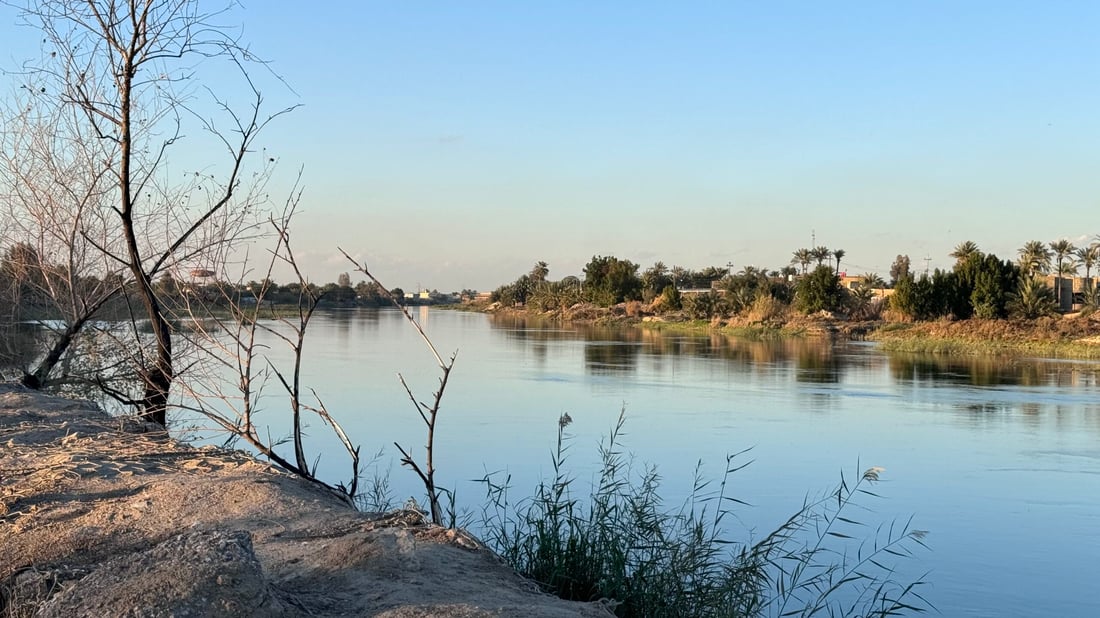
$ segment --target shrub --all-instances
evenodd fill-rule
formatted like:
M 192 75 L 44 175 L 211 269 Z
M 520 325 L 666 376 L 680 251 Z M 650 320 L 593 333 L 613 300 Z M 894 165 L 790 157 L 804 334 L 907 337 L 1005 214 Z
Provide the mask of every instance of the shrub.
M 667 285 L 662 292 L 663 306 L 668 308 L 670 310 L 678 310 L 682 308 L 682 298 L 678 289 L 672 285 Z
M 812 272 L 798 281 L 795 299 L 797 308 L 804 313 L 809 314 L 821 311 L 835 311 L 841 307 L 842 301 L 842 296 L 839 278 L 831 268 L 823 265 L 818 267 Z
M 758 295 L 749 308 L 747 316 L 750 321 L 755 322 L 765 322 L 781 316 L 786 306 L 772 295 Z
M 559 421 L 557 447 L 552 455 L 553 481 L 539 483 L 532 498 L 510 505 L 507 482 L 496 484 L 490 474 L 482 480 L 488 491 L 488 505 L 482 515 L 483 538 L 516 570 L 539 583 L 545 590 L 566 599 L 585 601 L 610 598 L 619 616 L 670 617 L 828 615 L 890 616 L 931 607 L 918 592 L 921 580 L 906 584 L 895 581 L 895 563 L 923 545 L 923 533 L 906 525 L 880 527 L 861 543 L 854 537 L 863 526 L 850 511 L 863 509 L 854 498 L 875 495 L 867 488 L 879 480 L 881 468 L 870 468 L 854 479 L 843 479 L 837 489 L 805 502 L 800 510 L 755 544 L 732 542 L 722 536 L 731 504 L 745 504 L 726 493 L 729 476 L 741 468 L 736 455 L 727 456 L 725 473 L 717 485 L 704 480 L 698 466 L 691 495 L 678 510 L 666 510 L 659 495 L 660 480 L 655 468 L 649 465 L 638 476 L 617 441 L 624 422 L 623 415 L 600 449 L 602 468 L 586 501 L 573 494 L 574 479 L 565 471 L 567 444 L 565 429 L 571 420 L 566 413 Z
M 1014 317 L 1032 319 L 1056 314 L 1056 303 L 1054 293 L 1045 283 L 1034 277 L 1023 277 L 1016 291 L 1010 297 L 1008 304 L 1008 309 Z
M 723 295 L 715 290 L 711 290 L 701 294 L 693 294 L 683 297 L 682 302 L 683 308 L 692 319 L 708 320 L 725 315 L 728 311 L 728 306 Z

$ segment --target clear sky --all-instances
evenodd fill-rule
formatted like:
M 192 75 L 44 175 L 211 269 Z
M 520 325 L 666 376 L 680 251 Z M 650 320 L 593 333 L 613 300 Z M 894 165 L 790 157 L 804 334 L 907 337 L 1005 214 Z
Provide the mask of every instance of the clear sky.
M 909 254 L 915 269 L 951 265 L 950 249 L 965 239 L 1007 258 L 1027 240 L 1092 239 L 1100 224 L 1100 2 L 408 2 L 248 0 L 224 21 L 243 25 L 243 39 L 294 87 L 271 98 L 303 106 L 271 126 L 260 141 L 281 163 L 273 188 L 287 187 L 301 166 L 305 194 L 292 236 L 310 278 L 325 283 L 347 269 L 337 245 L 363 259 L 390 286 L 487 290 L 514 279 L 540 259 L 549 262 L 551 279 L 578 273 L 593 254 L 696 268 L 731 263 L 778 269 L 810 242 L 845 250 L 848 272 L 887 271 L 897 253 Z M 16 11 L 3 7 L 5 37 Z M 14 45 L 1 60 L 19 57 Z

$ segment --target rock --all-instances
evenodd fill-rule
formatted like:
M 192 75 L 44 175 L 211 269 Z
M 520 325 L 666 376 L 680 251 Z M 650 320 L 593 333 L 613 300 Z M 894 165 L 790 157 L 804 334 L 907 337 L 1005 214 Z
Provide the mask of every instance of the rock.
M 131 618 L 170 616 L 181 618 L 215 615 L 233 618 L 286 616 L 285 606 L 275 595 L 254 552 L 249 532 L 201 531 L 178 535 L 147 550 L 122 555 L 98 565 L 87 576 L 65 585 L 40 608 L 37 617 L 111 616 Z
M 331 493 L 239 451 L 192 447 L 103 414 L 86 403 L 52 397 L 0 384 L 0 472 L 0 616 L 112 617 L 265 616 L 523 616 L 608 618 L 613 615 L 604 604 L 568 602 L 543 594 L 467 534 L 427 524 L 420 513 L 401 511 L 381 516 L 356 512 Z

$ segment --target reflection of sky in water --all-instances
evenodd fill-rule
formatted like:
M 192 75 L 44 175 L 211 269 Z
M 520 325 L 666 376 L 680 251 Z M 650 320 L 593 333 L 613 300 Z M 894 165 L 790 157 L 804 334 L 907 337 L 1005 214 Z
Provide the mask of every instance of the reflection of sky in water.
M 868 505 L 877 519 L 915 515 L 915 526 L 931 531 L 932 552 L 921 555 L 920 568 L 931 568 L 934 587 L 925 591 L 946 616 L 1100 615 L 1100 597 L 1088 598 L 1095 559 L 1100 555 L 1100 394 L 1095 363 L 885 355 L 864 342 L 833 345 L 818 340 L 740 341 L 717 335 L 688 336 L 595 327 L 565 328 L 456 312 L 420 310 L 418 314 L 442 355 L 459 352 L 439 423 L 438 474 L 444 485 L 457 490 L 460 504 L 478 505 L 484 490 L 469 481 L 494 470 L 511 473 L 515 498 L 529 494 L 538 476 L 547 475 L 559 414 L 571 414 L 570 470 L 584 482 L 596 471 L 596 446 L 626 406 L 625 449 L 659 466 L 669 506 L 686 496 L 697 461 L 702 460 L 706 474 L 718 475 L 726 454 L 753 447 L 743 458 L 755 462 L 729 480 L 733 493 L 756 506 L 736 511 L 744 526 L 762 533 L 795 510 L 805 498 L 872 464 L 887 468 L 878 492 L 885 497 Z M 395 376 L 401 372 L 422 401 L 437 387 L 438 372 L 415 332 L 394 311 L 323 314 L 311 327 L 303 380 L 322 394 L 328 407 L 366 452 L 388 447 L 381 468 L 392 467 L 391 480 L 400 499 L 419 492 L 409 471 L 399 469 L 389 444 L 396 440 L 420 456 L 422 425 Z M 319 427 L 310 433 L 323 447 L 322 470 L 341 476 L 339 446 Z

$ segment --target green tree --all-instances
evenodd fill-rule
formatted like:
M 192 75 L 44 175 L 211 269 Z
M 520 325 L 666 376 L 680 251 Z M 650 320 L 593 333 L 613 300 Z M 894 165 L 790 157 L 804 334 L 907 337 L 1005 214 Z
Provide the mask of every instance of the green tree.
M 979 272 L 975 280 L 975 286 L 970 298 L 974 316 L 983 319 L 993 319 L 1005 316 L 1008 293 L 998 280 L 994 273 L 984 270 Z
M 956 265 L 953 271 L 955 277 L 954 284 L 955 288 L 951 302 L 953 314 L 962 320 L 973 316 L 982 317 L 1003 317 L 1007 315 L 1006 303 L 1009 296 L 1013 293 L 1020 278 L 1021 269 L 1008 260 L 1001 260 L 994 254 L 984 255 L 979 252 L 970 256 L 965 262 Z
M 673 285 L 667 285 L 662 292 L 662 296 L 664 301 L 664 306 L 671 310 L 678 310 L 682 308 L 682 297 L 677 287 Z
M 901 279 L 910 275 L 910 256 L 898 254 L 896 257 L 890 268 L 891 285 L 895 287 Z
M 845 250 L 841 249 L 837 249 L 832 252 L 832 254 L 836 261 L 835 268 L 836 274 L 839 275 L 840 271 L 841 260 L 846 254 Z
M 826 246 L 819 246 L 810 250 L 811 257 L 815 260 L 817 266 L 821 266 L 825 260 L 829 259 L 832 253 Z
M 621 260 L 612 256 L 594 256 L 584 268 L 585 278 L 584 291 L 591 301 L 602 306 L 608 306 L 628 300 L 640 300 L 642 284 L 637 274 L 639 266 L 628 260 Z
M 797 309 L 802 312 L 808 314 L 820 311 L 835 311 L 841 308 L 843 299 L 839 278 L 831 267 L 819 265 L 808 275 L 798 281 L 795 296 L 795 304 Z

